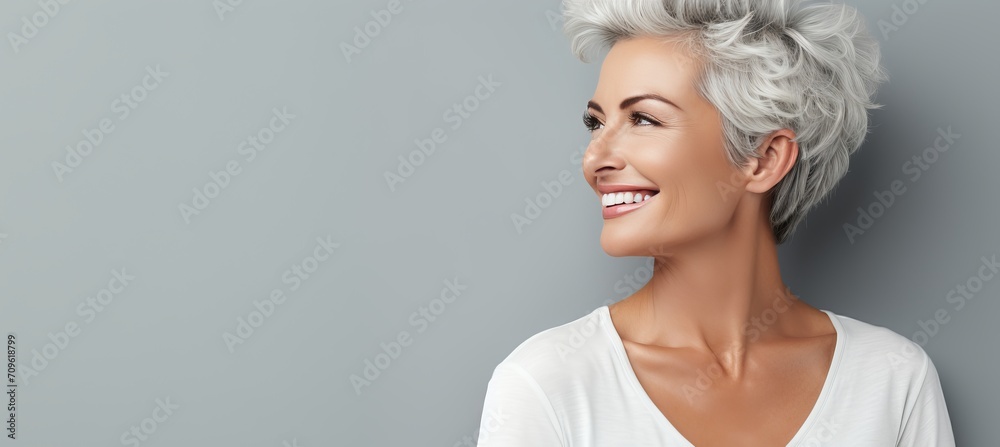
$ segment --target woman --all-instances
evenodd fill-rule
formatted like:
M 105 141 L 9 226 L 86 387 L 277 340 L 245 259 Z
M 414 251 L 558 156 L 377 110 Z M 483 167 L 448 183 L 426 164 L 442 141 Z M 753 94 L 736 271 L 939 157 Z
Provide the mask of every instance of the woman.
M 589 51 L 610 46 L 583 120 L 593 136 L 582 163 L 585 176 L 601 204 L 604 221 L 600 244 L 612 256 L 653 256 L 656 262 L 652 280 L 632 295 L 578 319 L 529 337 L 498 365 L 488 385 L 479 436 L 480 447 L 507 446 L 955 446 L 951 424 L 935 366 L 921 347 L 888 329 L 812 307 L 789 292 L 780 275 L 776 245 L 785 241 L 809 210 L 831 191 L 847 169 L 848 159 L 865 138 L 876 85 L 885 79 L 877 47 L 854 9 L 833 4 L 802 5 L 790 0 L 565 0 L 563 7 L 573 52 L 585 62 Z

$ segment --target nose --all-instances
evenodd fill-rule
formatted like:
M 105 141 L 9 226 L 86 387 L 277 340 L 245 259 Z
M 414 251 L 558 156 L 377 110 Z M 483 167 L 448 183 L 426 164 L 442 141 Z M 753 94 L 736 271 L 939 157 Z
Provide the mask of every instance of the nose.
M 585 177 L 592 181 L 602 176 L 624 169 L 626 165 L 626 161 L 621 153 L 620 146 L 620 142 L 614 130 L 606 127 L 596 136 L 591 141 L 584 154 L 582 166 Z

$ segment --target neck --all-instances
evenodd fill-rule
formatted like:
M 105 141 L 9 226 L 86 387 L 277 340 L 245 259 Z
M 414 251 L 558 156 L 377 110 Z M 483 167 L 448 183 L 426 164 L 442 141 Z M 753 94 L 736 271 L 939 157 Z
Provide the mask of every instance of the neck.
M 766 214 L 753 213 L 752 219 L 764 215 L 763 222 L 740 222 L 739 214 L 729 226 L 718 233 L 691 243 L 671 247 L 671 253 L 655 257 L 653 278 L 630 299 L 631 317 L 625 317 L 631 341 L 670 348 L 689 348 L 714 354 L 729 375 L 741 376 L 748 345 L 766 336 L 781 332 L 781 326 L 794 319 L 789 311 L 801 307 L 781 279 L 775 239 L 766 220 Z

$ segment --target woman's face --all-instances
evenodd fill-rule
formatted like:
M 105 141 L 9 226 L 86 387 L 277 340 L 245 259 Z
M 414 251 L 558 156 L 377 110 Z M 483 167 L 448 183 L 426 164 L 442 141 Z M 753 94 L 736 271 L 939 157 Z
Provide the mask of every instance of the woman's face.
M 737 171 L 728 161 L 724 151 L 721 121 L 717 110 L 697 93 L 695 82 L 699 68 L 698 62 L 687 55 L 682 46 L 645 37 L 618 41 L 611 49 L 603 62 L 597 87 L 584 119 L 592 133 L 592 139 L 584 156 L 583 167 L 585 178 L 597 194 L 603 210 L 604 224 L 601 240 L 602 248 L 611 256 L 652 256 L 669 252 L 678 244 L 694 240 L 720 230 L 731 223 L 741 186 Z M 621 192 L 625 204 L 611 205 L 614 201 L 605 202 L 604 194 Z M 629 201 L 630 192 L 641 192 L 641 202 Z

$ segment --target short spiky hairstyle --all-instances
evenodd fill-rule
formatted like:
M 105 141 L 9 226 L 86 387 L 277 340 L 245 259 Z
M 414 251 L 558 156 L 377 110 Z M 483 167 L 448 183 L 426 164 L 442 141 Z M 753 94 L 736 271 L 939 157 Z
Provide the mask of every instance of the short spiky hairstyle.
M 859 148 L 868 131 L 868 109 L 881 107 L 872 101 L 877 85 L 888 78 L 880 63 L 880 50 L 855 8 L 830 3 L 802 5 L 796 0 L 563 0 L 564 31 L 570 39 L 572 52 L 585 63 L 591 51 L 605 49 L 620 40 L 643 35 L 683 40 L 704 65 L 698 87 L 702 96 L 720 111 L 727 156 L 735 166 L 743 166 L 772 132 L 785 128 L 795 131 L 800 153 L 793 168 L 771 191 L 770 223 L 778 244 L 784 242 L 812 208 L 827 196 L 847 172 L 849 156 Z

